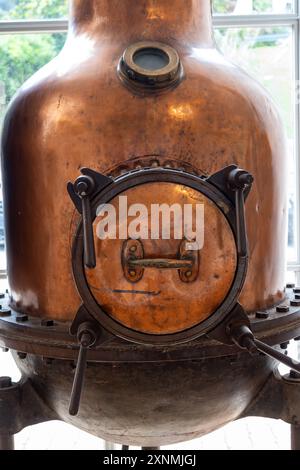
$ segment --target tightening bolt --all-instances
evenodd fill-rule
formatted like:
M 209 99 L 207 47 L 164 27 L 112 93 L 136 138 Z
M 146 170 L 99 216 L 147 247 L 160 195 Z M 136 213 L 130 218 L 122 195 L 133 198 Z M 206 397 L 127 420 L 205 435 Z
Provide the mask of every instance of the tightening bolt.
M 7 317 L 11 316 L 11 310 L 9 309 L 0 309 L 0 317 Z
M 289 306 L 285 305 L 280 305 L 282 306 L 278 306 L 276 309 L 276 312 L 279 313 L 288 313 L 290 310 Z
M 268 319 L 269 317 L 269 313 L 265 312 L 259 312 L 261 311 L 257 312 L 256 313 L 256 318 L 259 319 Z
M 26 315 L 19 315 L 16 317 L 16 321 L 20 323 L 27 322 L 28 320 L 28 316 Z
M 41 322 L 41 325 L 45 327 L 50 327 L 54 326 L 54 321 L 52 320 L 47 319 L 43 319 Z

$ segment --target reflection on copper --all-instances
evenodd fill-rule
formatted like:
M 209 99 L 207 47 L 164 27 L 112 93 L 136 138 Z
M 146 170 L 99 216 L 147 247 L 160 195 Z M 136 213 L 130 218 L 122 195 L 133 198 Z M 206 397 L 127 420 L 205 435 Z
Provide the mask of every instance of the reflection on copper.
M 179 120 L 186 120 L 191 119 L 193 115 L 193 111 L 191 105 L 189 104 L 183 104 L 181 105 L 174 105 L 170 106 L 169 111 L 170 116 L 175 118 Z

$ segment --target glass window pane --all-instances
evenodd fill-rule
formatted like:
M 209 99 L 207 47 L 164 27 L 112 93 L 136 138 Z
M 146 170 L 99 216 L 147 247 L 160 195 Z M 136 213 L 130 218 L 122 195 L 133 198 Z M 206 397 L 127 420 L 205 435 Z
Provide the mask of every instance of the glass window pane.
M 295 0 L 213 0 L 213 11 L 217 14 L 224 14 L 246 15 L 253 14 L 286 14 L 293 13 L 295 5 Z
M 0 0 L 0 20 L 40 19 L 61 18 L 66 17 L 68 12 L 68 0 Z
M 6 106 L 19 87 L 32 75 L 55 56 L 56 56 L 61 49 L 65 41 L 66 34 L 33 34 L 31 35 L 6 35 L 0 36 L 0 125 L 4 115 Z M 0 186 L 0 270 L 5 269 L 6 265 L 4 242 L 2 191 Z
M 284 123 L 288 140 L 289 164 L 289 222 L 288 245 L 288 258 L 290 262 L 297 260 L 297 209 L 295 132 L 295 98 L 294 75 L 293 42 L 293 27 L 284 27 L 244 28 L 217 28 L 215 34 L 218 45 L 227 58 L 239 65 L 262 84 L 269 91 L 278 107 Z

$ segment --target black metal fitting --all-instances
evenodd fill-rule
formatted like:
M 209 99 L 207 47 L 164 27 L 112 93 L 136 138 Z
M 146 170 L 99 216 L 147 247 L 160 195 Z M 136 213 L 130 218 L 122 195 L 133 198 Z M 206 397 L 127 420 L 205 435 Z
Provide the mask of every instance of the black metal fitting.
M 269 317 L 269 313 L 267 312 L 262 312 L 258 311 L 257 313 L 256 311 L 256 318 L 259 319 L 268 319 Z
M 19 315 L 16 317 L 16 321 L 20 323 L 25 322 L 27 322 L 29 318 L 28 319 L 28 315 L 22 314 L 24 315 Z
M 78 414 L 80 405 L 81 398 L 84 382 L 85 373 L 87 365 L 87 356 L 88 350 L 96 345 L 100 335 L 101 331 L 98 325 L 94 322 L 88 321 L 84 321 L 83 323 L 79 324 L 77 332 L 77 337 L 80 347 L 76 370 L 72 389 L 70 403 L 69 412 L 71 416 L 75 416 Z
M 278 306 L 276 309 L 276 312 L 279 313 L 288 313 L 290 311 L 290 307 L 287 305 L 280 305 L 282 306 Z
M 43 319 L 41 322 L 41 326 L 46 327 L 51 327 L 55 326 L 55 324 L 54 320 L 47 319 Z
M 2 309 L 4 308 L 0 309 L 0 317 L 10 317 L 12 313 L 10 309 Z
M 252 185 L 254 181 L 254 179 L 252 175 L 248 172 L 244 170 L 238 168 L 233 170 L 230 172 L 228 180 L 230 186 L 232 190 L 237 191 L 235 190 L 240 190 L 244 191 L 247 187 Z
M 243 349 L 247 349 L 250 353 L 251 354 L 253 354 L 257 352 L 257 348 L 255 345 L 254 340 L 254 336 L 250 328 L 246 325 L 237 324 L 233 324 L 230 328 L 230 337 L 234 343 L 238 346 Z

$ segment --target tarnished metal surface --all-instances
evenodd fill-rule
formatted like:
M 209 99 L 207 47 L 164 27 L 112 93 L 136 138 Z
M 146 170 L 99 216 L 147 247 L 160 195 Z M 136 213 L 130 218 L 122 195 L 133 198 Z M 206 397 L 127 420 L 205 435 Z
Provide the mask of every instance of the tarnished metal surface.
M 229 422 L 238 418 L 263 386 L 272 368 L 273 362 L 262 356 L 249 357 L 248 354 L 241 354 L 232 360 L 229 358 L 194 361 L 174 362 L 171 368 L 169 362 L 163 362 L 140 364 L 136 363 L 110 364 L 88 364 L 79 415 L 75 417 L 69 416 L 69 401 L 74 375 L 74 366 L 71 362 L 57 361 L 48 366 L 40 358 L 29 356 L 23 360 L 16 357 L 18 365 L 24 374 L 29 377 L 37 393 L 51 409 L 55 410 L 61 419 L 99 437 L 109 441 L 127 445 L 148 446 L 160 446 L 192 439 L 208 433 Z

